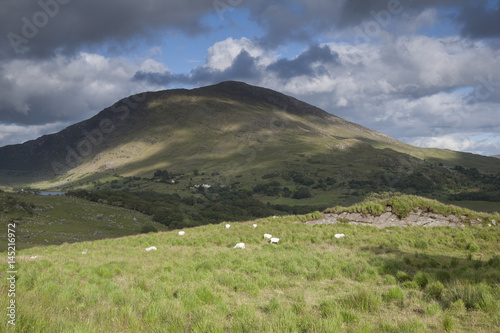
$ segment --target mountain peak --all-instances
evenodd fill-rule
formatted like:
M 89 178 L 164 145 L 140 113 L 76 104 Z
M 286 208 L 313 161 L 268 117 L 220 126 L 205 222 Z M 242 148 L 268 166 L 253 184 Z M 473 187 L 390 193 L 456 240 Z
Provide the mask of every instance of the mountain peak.
M 292 97 L 267 88 L 251 85 L 244 82 L 236 81 L 224 81 L 217 84 L 194 89 L 191 91 L 203 94 L 223 94 L 242 101 L 258 103 L 267 103 L 272 105 L 289 113 L 303 116 L 306 115 L 312 115 L 320 117 L 331 117 L 332 115 L 321 109 Z

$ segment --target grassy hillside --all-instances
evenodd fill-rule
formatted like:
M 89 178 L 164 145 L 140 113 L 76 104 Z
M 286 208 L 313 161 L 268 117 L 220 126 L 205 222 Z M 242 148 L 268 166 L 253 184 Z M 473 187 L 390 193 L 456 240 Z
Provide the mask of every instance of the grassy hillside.
M 493 214 L 477 212 L 466 208 L 453 205 L 448 205 L 438 201 L 418 196 L 401 195 L 397 195 L 390 193 L 383 193 L 373 195 L 362 202 L 348 207 L 344 207 L 338 206 L 324 210 L 327 213 L 353 212 L 378 216 L 386 212 L 386 207 L 391 207 L 391 211 L 400 218 L 408 216 L 410 212 L 415 211 L 419 209 L 425 212 L 429 212 L 448 216 L 452 215 L 462 217 L 462 221 L 467 223 L 473 220 L 481 220 L 485 225 L 493 220 L 500 221 L 500 210 Z
M 7 223 L 15 222 L 17 226 L 16 247 L 20 249 L 31 247 L 42 244 L 59 244 L 125 236 L 139 233 L 146 226 L 153 226 L 158 230 L 168 230 L 162 224 L 154 222 L 151 217 L 137 212 L 114 206 L 99 204 L 76 198 L 60 196 L 45 196 L 29 194 L 19 194 L 0 192 L 0 224 L 6 228 L 0 231 L 0 249 L 5 250 L 7 246 Z
M 223 228 L 225 223 L 188 229 L 183 237 L 175 231 L 55 246 L 29 248 L 17 253 L 18 271 L 16 299 L 18 318 L 14 332 L 303 332 L 496 332 L 500 324 L 500 231 L 499 227 L 449 228 L 397 228 L 381 229 L 343 224 L 310 226 L 302 223 L 313 215 L 261 219 L 254 222 L 233 223 L 230 229 Z M 262 238 L 265 232 L 281 239 L 278 245 L 271 245 Z M 246 249 L 232 249 L 237 242 L 245 242 Z M 6 281 L 2 278 L 1 293 L 7 294 Z M 158 251 L 145 252 L 145 247 L 156 246 Z M 333 236 L 341 232 L 347 237 L 338 239 Z
M 185 174 L 178 184 L 171 187 L 145 183 L 140 186 L 159 188 L 164 191 L 183 191 L 191 180 L 195 184 L 202 182 L 229 184 L 235 182 L 253 186 L 263 175 L 293 171 L 332 177 L 338 182 L 361 181 L 376 178 L 390 187 L 412 174 L 426 178 L 434 174 L 441 179 L 455 176 L 449 170 L 458 164 L 466 168 L 475 168 L 482 172 L 495 173 L 500 172 L 500 163 L 498 159 L 440 149 L 423 149 L 404 144 L 385 135 L 327 113 L 315 107 L 274 91 L 237 82 L 225 82 L 217 85 L 190 90 L 171 90 L 145 93 L 124 99 L 88 120 L 74 125 L 56 134 L 43 137 L 25 144 L 0 148 L 0 184 L 7 186 L 34 186 L 42 188 L 93 187 L 95 183 L 121 177 L 150 178 L 158 168 Z M 191 176 L 197 169 L 199 176 Z M 437 168 L 430 172 L 430 165 Z

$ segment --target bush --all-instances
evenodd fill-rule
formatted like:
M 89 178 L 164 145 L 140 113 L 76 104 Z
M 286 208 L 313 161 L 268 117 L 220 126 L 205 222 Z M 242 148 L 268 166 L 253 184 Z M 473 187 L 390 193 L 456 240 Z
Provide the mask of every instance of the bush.
M 395 301 L 400 304 L 402 304 L 404 300 L 404 294 L 403 290 L 399 287 L 398 286 L 389 290 L 389 292 L 384 296 L 384 300 L 387 302 Z
M 425 310 L 425 314 L 428 315 L 433 316 L 440 312 L 441 309 L 438 303 L 434 302 L 427 306 Z
M 412 278 L 406 273 L 402 271 L 398 271 L 396 275 L 396 278 L 401 282 L 410 281 Z
M 479 251 L 479 246 L 477 244 L 473 243 L 469 243 L 467 246 L 467 250 L 469 250 L 471 252 L 475 252 Z
M 495 299 L 489 291 L 490 287 L 484 283 L 478 284 L 464 283 L 456 281 L 448 289 L 446 301 L 450 304 L 457 301 L 462 300 L 465 306 L 469 310 L 482 310 L 486 312 L 491 311 L 495 312 L 497 307 L 497 303 Z
M 416 282 L 421 288 L 425 288 L 427 286 L 428 282 L 428 278 L 427 274 L 420 271 L 414 275 L 414 282 Z
M 443 320 L 443 327 L 446 332 L 451 332 L 453 330 L 454 324 L 453 320 L 450 316 L 446 316 Z
M 293 194 L 293 198 L 296 199 L 301 199 L 308 198 L 312 197 L 312 195 L 308 189 L 304 187 L 299 189 Z
M 433 282 L 426 287 L 425 292 L 428 297 L 432 299 L 439 300 L 442 298 L 444 291 L 444 286 L 441 282 L 437 281 Z
M 149 225 L 144 225 L 141 229 L 140 233 L 148 233 L 153 232 L 155 233 L 159 231 L 152 225 L 148 224 Z

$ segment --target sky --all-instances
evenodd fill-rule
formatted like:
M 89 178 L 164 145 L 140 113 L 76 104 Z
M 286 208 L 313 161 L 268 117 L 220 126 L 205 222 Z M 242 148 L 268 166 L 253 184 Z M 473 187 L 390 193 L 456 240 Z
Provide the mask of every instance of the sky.
M 19 143 L 58 131 L 72 124 L 89 118 L 120 99 L 139 92 L 204 86 L 228 80 L 235 80 L 276 90 L 317 106 L 335 115 L 384 133 L 403 142 L 422 147 L 436 147 L 487 155 L 500 154 L 500 0 L 186 0 L 85 0 L 2 0 L 0 4 L 0 146 Z

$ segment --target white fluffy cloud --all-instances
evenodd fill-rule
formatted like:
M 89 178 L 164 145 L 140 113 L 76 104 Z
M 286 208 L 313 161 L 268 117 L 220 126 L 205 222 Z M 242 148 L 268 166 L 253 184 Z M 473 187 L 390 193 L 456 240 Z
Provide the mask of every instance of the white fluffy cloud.
M 59 56 L 51 59 L 39 61 L 25 60 L 12 60 L 2 65 L 2 75 L 0 83 L 0 101 L 4 101 L 0 110 L 0 123 L 9 123 L 33 125 L 51 123 L 59 121 L 79 121 L 91 116 L 105 107 L 128 95 L 150 89 L 152 85 L 130 81 L 131 74 L 140 69 L 157 70 L 165 70 L 164 65 L 153 60 L 146 60 L 138 64 L 122 58 L 107 58 L 97 54 L 81 53 L 77 56 L 70 58 Z
M 267 55 L 263 49 L 247 38 L 234 39 L 230 37 L 225 40 L 216 43 L 208 49 L 208 54 L 205 66 L 206 67 L 212 70 L 223 71 L 231 67 L 235 59 L 242 51 L 246 51 L 251 57 L 258 59 L 259 65 L 268 65 L 272 60 L 272 56 Z
M 0 124 L 0 142 L 2 142 L 2 145 L 17 144 L 22 143 L 30 139 L 36 138 L 48 133 L 52 133 L 56 132 L 61 129 L 70 125 L 70 123 L 55 122 L 55 123 L 43 125 L 34 125 L 30 126 L 10 125 Z
M 412 144 L 470 151 L 485 154 L 499 154 L 500 137 L 493 135 L 500 132 L 500 78 L 494 68 L 500 68 L 500 50 L 489 47 L 480 41 L 472 41 L 457 37 L 434 38 L 420 35 L 410 36 L 389 37 L 385 41 L 361 44 L 333 42 L 311 45 L 289 59 L 279 57 L 278 53 L 262 48 L 258 41 L 242 38 L 238 39 L 230 38 L 215 43 L 208 49 L 205 63 L 188 74 L 173 74 L 160 62 L 150 59 L 135 62 L 122 58 L 107 58 L 96 54 L 82 53 L 72 58 L 58 57 L 42 61 L 16 60 L 5 63 L 0 69 L 0 103 L 3 107 L 0 122 L 33 125 L 59 122 L 66 123 L 84 119 L 125 96 L 142 91 L 160 88 L 159 82 L 169 85 L 201 85 L 242 77 L 254 84 L 260 85 L 295 96 L 339 116 L 387 134 L 395 138 Z M 419 21 L 433 21 L 433 12 L 423 12 Z M 490 136 L 487 141 L 477 133 Z M 0 136 L 0 145 L 8 141 Z M 11 107 L 6 109 L 7 101 Z

